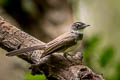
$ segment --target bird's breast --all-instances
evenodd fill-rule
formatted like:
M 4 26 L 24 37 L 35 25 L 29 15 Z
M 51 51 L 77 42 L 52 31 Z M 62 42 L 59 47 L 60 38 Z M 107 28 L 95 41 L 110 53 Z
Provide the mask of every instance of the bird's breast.
M 79 40 L 77 41 L 73 44 L 70 46 L 66 48 L 65 53 L 72 53 L 75 49 L 76 51 L 76 49 L 80 44 L 81 41 Z

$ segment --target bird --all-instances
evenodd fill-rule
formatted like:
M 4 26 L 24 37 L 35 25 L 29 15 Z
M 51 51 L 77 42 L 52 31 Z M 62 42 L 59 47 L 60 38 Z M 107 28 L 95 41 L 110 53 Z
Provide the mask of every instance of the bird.
M 71 25 L 70 30 L 59 36 L 53 40 L 49 42 L 44 45 L 40 45 L 29 47 L 19 49 L 11 51 L 6 54 L 6 56 L 12 56 L 21 55 L 19 54 L 24 53 L 36 50 L 44 50 L 41 57 L 42 57 L 46 56 L 55 52 L 61 52 L 67 54 L 72 54 L 73 51 L 79 46 L 81 41 L 83 37 L 83 31 L 86 27 L 91 26 L 82 22 L 75 22 Z

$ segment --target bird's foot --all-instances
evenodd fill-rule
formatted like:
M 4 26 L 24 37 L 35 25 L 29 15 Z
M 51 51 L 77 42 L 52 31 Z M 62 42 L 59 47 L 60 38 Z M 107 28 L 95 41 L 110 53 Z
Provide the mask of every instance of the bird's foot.
M 71 58 L 74 56 L 68 53 L 64 53 L 63 55 L 68 61 L 72 63 L 72 62 Z

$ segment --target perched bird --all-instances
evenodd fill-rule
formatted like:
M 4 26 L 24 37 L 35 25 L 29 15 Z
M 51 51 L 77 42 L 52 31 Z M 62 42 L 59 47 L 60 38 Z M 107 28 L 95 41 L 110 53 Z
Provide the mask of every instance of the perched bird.
M 17 50 L 11 51 L 6 54 L 7 56 L 11 56 L 20 55 L 22 53 L 24 53 L 36 50 L 44 50 L 42 57 L 43 57 L 52 53 L 55 52 L 69 53 L 70 55 L 80 44 L 81 39 L 82 41 L 83 36 L 83 32 L 84 28 L 89 27 L 87 26 L 91 26 L 81 22 L 76 22 L 74 23 L 73 23 L 70 29 L 71 30 L 61 35 L 55 39 L 49 42 L 44 45 L 39 45 L 31 47 L 23 48 Z

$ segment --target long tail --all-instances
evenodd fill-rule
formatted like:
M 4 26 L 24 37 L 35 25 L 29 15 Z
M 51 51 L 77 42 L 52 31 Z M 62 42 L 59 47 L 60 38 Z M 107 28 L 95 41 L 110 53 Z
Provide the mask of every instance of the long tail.
M 23 48 L 16 50 L 11 51 L 6 54 L 6 56 L 13 56 L 20 55 L 22 53 L 30 52 L 31 51 L 43 49 L 44 51 L 45 45 L 38 45 L 36 46 Z

